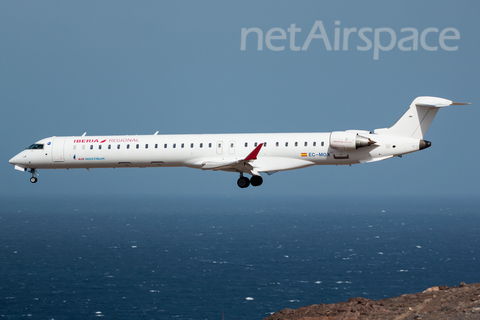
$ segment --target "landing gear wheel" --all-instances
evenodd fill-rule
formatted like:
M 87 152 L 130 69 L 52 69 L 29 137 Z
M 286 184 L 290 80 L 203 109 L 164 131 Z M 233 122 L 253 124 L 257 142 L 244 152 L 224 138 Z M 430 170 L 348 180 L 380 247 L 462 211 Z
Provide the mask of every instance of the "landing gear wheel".
M 252 186 L 260 186 L 263 182 L 263 178 L 260 176 L 255 176 L 255 175 L 251 177 L 250 182 Z
M 245 188 L 249 186 L 250 184 L 250 180 L 248 178 L 241 176 L 243 177 L 240 177 L 237 181 L 237 185 L 241 188 Z
M 32 175 L 31 179 L 30 177 L 30 182 L 32 183 L 36 183 L 38 179 L 37 178 L 36 176 L 38 175 L 37 170 L 32 168 L 32 169 L 29 170 L 29 171 Z

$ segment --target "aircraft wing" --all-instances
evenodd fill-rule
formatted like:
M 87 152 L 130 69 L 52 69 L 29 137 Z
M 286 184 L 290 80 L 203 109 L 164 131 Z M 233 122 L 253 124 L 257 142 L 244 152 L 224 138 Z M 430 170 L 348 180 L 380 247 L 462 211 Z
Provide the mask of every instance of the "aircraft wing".
M 202 170 L 227 171 L 240 172 L 247 173 L 253 175 L 259 175 L 258 171 L 254 168 L 250 162 L 257 159 L 258 154 L 264 143 L 260 143 L 248 156 L 243 159 L 234 161 L 227 161 L 221 162 L 215 161 L 207 162 L 202 166 Z

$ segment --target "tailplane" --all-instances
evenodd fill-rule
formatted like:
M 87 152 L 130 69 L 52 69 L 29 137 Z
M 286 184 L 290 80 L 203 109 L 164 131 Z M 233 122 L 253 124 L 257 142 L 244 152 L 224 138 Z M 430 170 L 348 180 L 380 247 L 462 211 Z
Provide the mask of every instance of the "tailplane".
M 384 134 L 422 139 L 428 129 L 439 109 L 439 108 L 454 105 L 466 105 L 471 103 L 456 103 L 446 99 L 435 97 L 421 96 L 423 97 L 417 97 L 411 104 L 409 108 L 406 112 L 392 127 L 388 128 L 377 129 L 373 132 Z

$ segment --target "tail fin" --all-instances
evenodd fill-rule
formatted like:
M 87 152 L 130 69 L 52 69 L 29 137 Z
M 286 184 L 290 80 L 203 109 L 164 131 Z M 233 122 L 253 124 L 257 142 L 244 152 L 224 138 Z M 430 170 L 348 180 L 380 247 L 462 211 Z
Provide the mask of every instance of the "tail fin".
M 422 96 L 424 97 L 417 97 L 411 104 L 409 108 L 403 116 L 390 128 L 377 129 L 373 132 L 397 136 L 409 137 L 418 139 L 422 139 L 428 129 L 439 109 L 439 108 L 454 105 L 465 105 L 471 103 L 456 103 L 446 99 L 435 97 Z

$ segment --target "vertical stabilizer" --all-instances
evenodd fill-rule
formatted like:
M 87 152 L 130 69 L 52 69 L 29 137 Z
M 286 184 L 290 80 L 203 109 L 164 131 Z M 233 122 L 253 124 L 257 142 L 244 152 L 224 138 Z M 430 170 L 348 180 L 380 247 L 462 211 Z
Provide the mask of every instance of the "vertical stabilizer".
M 376 129 L 374 133 L 379 133 L 397 136 L 408 137 L 419 139 L 423 139 L 424 136 L 438 111 L 442 107 L 453 105 L 463 105 L 469 103 L 455 103 L 450 100 L 441 98 L 424 96 L 425 97 L 417 97 L 411 104 L 409 108 L 403 116 L 391 127 L 387 129 Z

